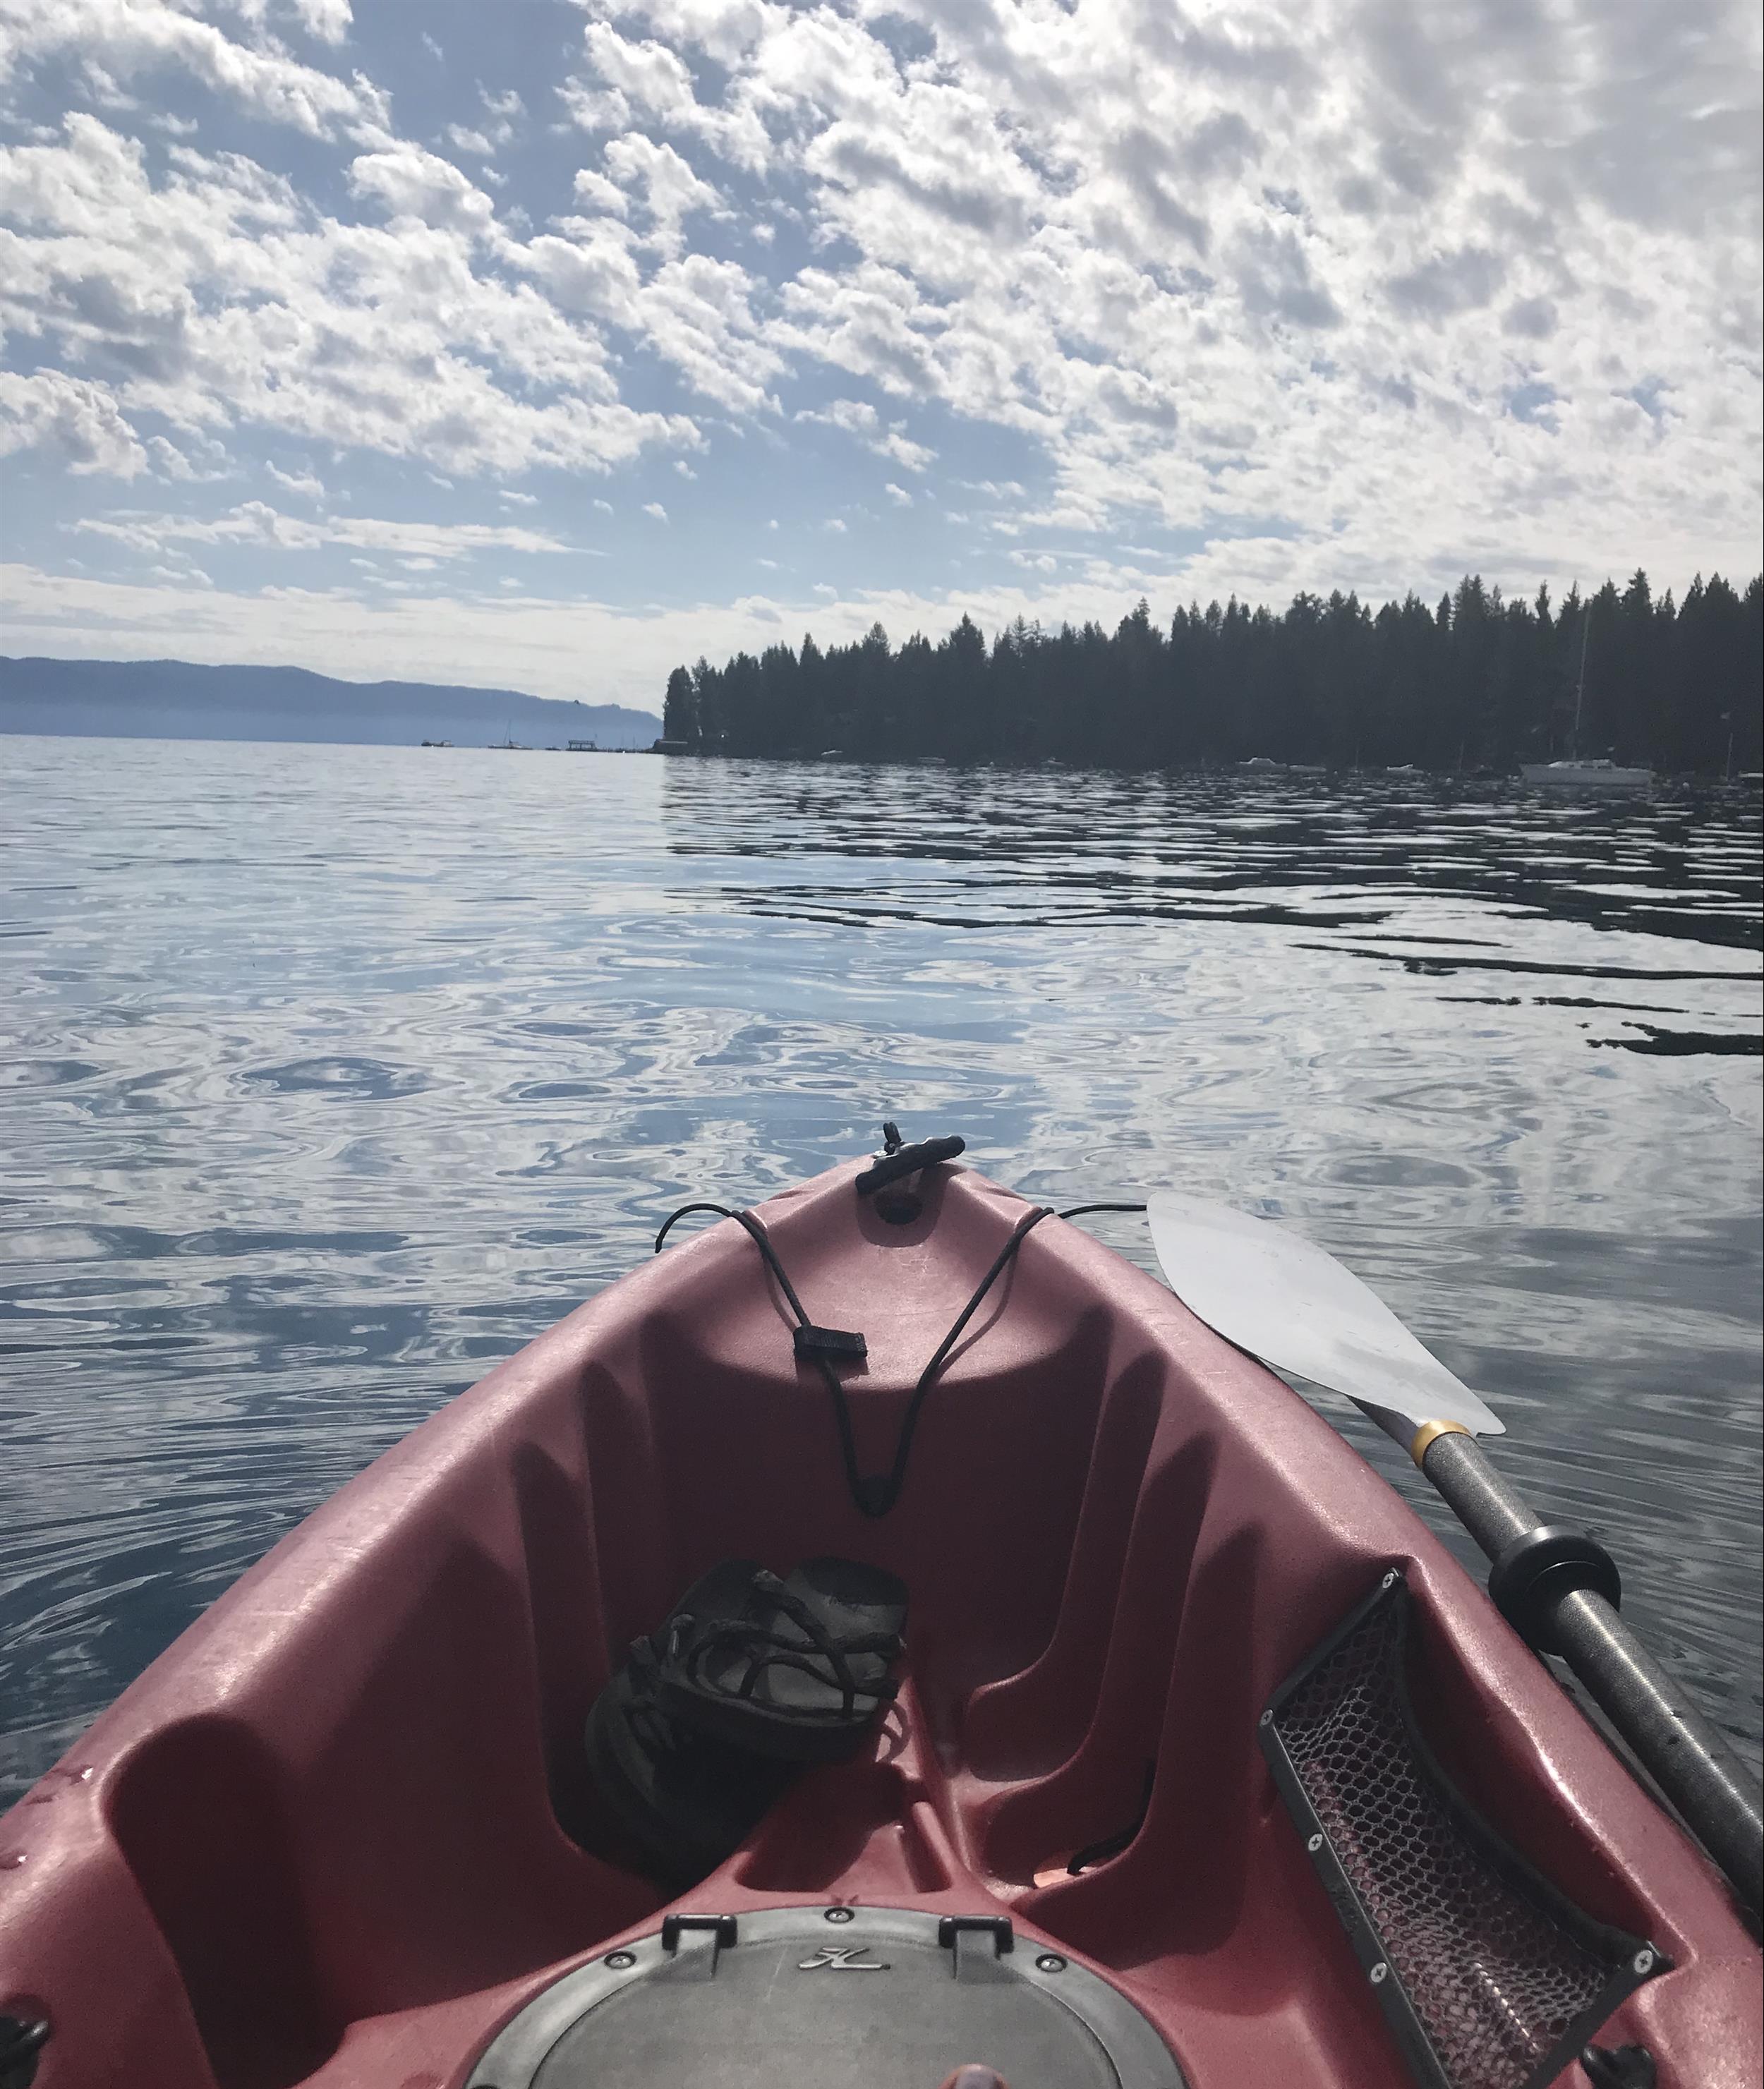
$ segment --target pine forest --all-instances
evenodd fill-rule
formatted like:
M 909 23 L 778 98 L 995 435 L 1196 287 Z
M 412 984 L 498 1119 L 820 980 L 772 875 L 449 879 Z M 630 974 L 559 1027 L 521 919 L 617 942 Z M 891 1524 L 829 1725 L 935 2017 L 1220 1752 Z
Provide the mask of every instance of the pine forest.
M 1509 598 L 1470 576 L 1432 607 L 1414 594 L 1373 611 L 1354 595 L 1298 594 L 1282 613 L 1237 602 L 1178 609 L 1166 628 L 1153 620 L 1144 599 L 1110 633 L 1095 622 L 1051 630 L 1019 620 L 990 641 L 967 616 L 937 643 L 917 634 L 895 648 L 879 623 L 856 644 L 820 649 L 813 640 L 673 671 L 666 686 L 664 735 L 695 752 L 742 756 L 1024 763 L 1048 761 L 1131 769 L 1208 767 L 1259 759 L 1332 767 L 1504 774 L 1524 762 L 1607 757 L 1669 773 L 1715 777 L 1758 771 L 1764 667 L 1764 577 L 1739 591 L 1719 576 L 1657 598 L 1641 570 L 1620 590 L 1608 580 L 1592 597 Z

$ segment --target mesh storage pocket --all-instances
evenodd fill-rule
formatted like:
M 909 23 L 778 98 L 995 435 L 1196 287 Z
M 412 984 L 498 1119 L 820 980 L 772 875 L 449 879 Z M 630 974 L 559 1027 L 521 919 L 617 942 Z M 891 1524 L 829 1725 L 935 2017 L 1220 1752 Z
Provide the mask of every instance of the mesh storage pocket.
M 1401 1574 L 1393 1572 L 1277 1691 L 1260 1722 L 1260 1736 L 1277 1783 L 1417 2080 L 1428 2089 L 1543 2089 L 1627 1993 L 1668 1962 L 1646 1941 L 1586 1917 L 1496 1835 L 1451 1786 L 1417 1728 L 1406 1689 L 1405 1651 L 1410 1598 Z

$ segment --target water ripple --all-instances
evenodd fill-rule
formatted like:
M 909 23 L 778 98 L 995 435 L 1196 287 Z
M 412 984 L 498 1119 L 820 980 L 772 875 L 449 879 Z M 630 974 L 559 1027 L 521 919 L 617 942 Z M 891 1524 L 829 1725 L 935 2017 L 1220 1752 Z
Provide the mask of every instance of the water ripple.
M 1485 787 L 1454 798 L 1424 778 L 1346 782 L 571 759 L 510 762 L 414 750 L 7 742 L 8 1004 L 0 1035 L 0 1452 L 14 1473 L 0 1551 L 0 1795 L 23 1786 L 212 1597 L 328 1492 L 486 1367 L 643 1257 L 659 1216 L 694 1194 L 750 1200 L 873 1143 L 881 1118 L 966 1134 L 976 1162 L 1041 1199 L 1121 1196 L 1165 1181 L 1292 1220 L 1346 1256 L 1509 1421 L 1500 1462 L 1545 1510 L 1598 1529 L 1623 1564 L 1626 1611 L 1747 1749 L 1759 1752 L 1760 822 L 1755 796 L 1557 804 Z M 1467 1555 L 1405 1460 L 1341 1402 L 1319 1396 L 1366 1454 Z M 1099 1217 L 1098 1233 L 1146 1262 L 1142 1227 Z

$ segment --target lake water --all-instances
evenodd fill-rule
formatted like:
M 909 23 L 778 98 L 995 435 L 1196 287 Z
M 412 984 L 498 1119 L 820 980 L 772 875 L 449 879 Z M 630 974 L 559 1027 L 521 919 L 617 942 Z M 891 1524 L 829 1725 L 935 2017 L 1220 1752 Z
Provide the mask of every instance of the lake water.
M 1599 1532 L 1624 1568 L 1626 1615 L 1755 1761 L 1760 1753 L 1760 818 L 1755 794 L 1557 803 L 1496 785 L 1453 795 L 1422 779 L 1223 779 L 759 765 L 514 753 L 2 739 L 5 1000 L 0 1019 L 0 1797 L 17 1792 L 225 1586 L 319 1501 L 452 1394 L 645 1255 L 659 1216 L 693 1195 L 743 1202 L 875 1144 L 885 1115 L 916 1136 L 959 1130 L 986 1171 L 1043 1199 L 1121 1199 L 1163 1182 L 1288 1218 L 1350 1261 L 1509 1422 L 1496 1458 L 1541 1508 Z M 1395 1448 L 1352 1417 L 1348 1432 L 1445 1530 L 1452 1528 Z M 1087 1222 L 1145 1261 L 1139 1220 Z

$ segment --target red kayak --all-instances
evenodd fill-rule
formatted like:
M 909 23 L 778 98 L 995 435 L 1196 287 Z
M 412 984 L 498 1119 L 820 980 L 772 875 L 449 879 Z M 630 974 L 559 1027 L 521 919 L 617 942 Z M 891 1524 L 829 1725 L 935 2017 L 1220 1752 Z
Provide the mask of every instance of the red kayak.
M 51 2089 L 938 2089 L 951 2077 L 1022 2089 L 1755 2089 L 1763 2067 L 1758 1947 L 1719 1876 L 1417 1516 L 1323 1418 L 1127 1260 L 976 1174 L 934 1168 L 886 1209 L 843 1167 L 671 1246 L 504 1363 L 348 1485 L 213 1605 L 0 1823 L 0 2083 Z M 753 1774 L 719 1787 L 717 1748 Z

